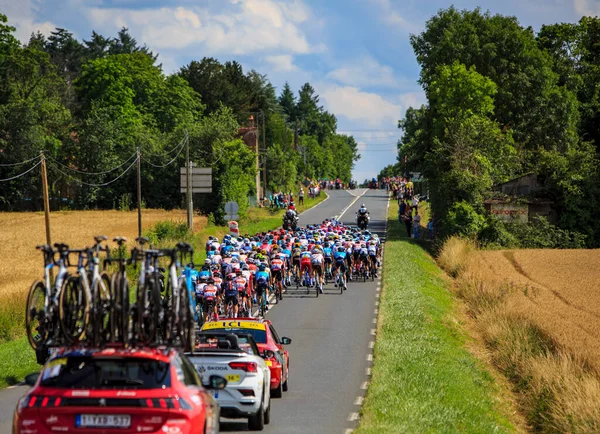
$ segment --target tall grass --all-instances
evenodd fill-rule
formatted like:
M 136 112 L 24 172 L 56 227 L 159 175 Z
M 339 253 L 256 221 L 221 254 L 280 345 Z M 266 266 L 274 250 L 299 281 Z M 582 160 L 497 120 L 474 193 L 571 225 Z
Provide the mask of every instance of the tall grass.
M 557 342 L 555 338 L 531 319 L 522 315 L 515 301 L 510 298 L 511 291 L 524 290 L 505 283 L 486 278 L 485 272 L 476 261 L 473 243 L 457 238 L 450 238 L 442 248 L 438 260 L 439 264 L 450 274 L 456 278 L 456 292 L 466 303 L 469 312 L 474 319 L 475 327 L 491 352 L 492 363 L 511 381 L 518 405 L 533 432 L 600 432 L 600 373 L 594 365 L 572 353 Z

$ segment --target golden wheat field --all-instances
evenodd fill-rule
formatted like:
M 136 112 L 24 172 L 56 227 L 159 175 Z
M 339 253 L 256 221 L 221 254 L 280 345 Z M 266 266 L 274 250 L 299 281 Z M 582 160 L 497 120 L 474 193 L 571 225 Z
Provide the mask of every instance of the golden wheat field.
M 474 251 L 467 272 L 478 279 L 504 284 L 507 292 L 506 303 L 510 305 L 510 310 L 532 320 L 561 344 L 577 355 L 582 356 L 598 366 L 600 359 L 600 250 L 510 250 L 506 251 Z
M 2 299 L 16 293 L 26 294 L 33 280 L 42 276 L 43 270 L 43 262 L 41 253 L 35 249 L 36 245 L 45 243 L 44 213 L 40 212 L 33 213 L 17 212 L 15 213 L 0 213 L 0 304 Z M 64 242 L 75 248 L 93 244 L 93 235 L 106 235 L 111 239 L 117 236 L 124 236 L 133 241 L 137 235 L 137 212 L 107 210 L 105 211 L 61 211 L 51 213 L 52 242 Z M 186 221 L 185 210 L 166 211 L 162 210 L 143 210 L 142 219 L 144 230 L 161 220 Z M 201 230 L 206 224 L 206 218 L 195 216 L 194 230 Z

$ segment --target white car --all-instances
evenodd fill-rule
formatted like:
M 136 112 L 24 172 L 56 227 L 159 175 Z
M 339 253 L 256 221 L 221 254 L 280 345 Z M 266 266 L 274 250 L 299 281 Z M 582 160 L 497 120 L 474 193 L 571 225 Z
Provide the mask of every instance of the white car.
M 251 335 L 242 331 L 229 332 L 217 331 L 203 331 L 198 334 L 197 348 L 194 352 L 185 354 L 200 374 L 204 383 L 212 375 L 218 375 L 223 377 L 228 381 L 225 389 L 211 392 L 221 408 L 221 416 L 227 418 L 248 418 L 249 430 L 262 430 L 265 424 L 270 423 L 270 370 L 263 357 L 268 358 L 274 354 L 261 354 L 254 340 Z

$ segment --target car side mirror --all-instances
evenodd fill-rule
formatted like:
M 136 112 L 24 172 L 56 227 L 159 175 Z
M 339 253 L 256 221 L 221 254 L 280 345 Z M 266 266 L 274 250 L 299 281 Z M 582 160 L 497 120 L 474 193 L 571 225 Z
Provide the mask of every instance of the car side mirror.
M 269 350 L 265 350 L 263 353 L 263 358 L 267 359 L 271 359 L 276 358 L 275 353 L 273 351 Z
M 227 380 L 221 376 L 213 375 L 209 377 L 209 382 L 207 386 L 205 386 L 206 388 L 214 390 L 220 390 L 224 389 L 227 385 Z
M 292 340 L 290 338 L 286 337 L 282 337 L 281 339 L 281 343 L 284 345 L 288 345 L 291 344 Z
M 37 373 L 32 373 L 26 376 L 25 379 L 25 383 L 30 386 L 34 386 L 37 381 L 39 377 L 40 373 L 35 372 Z

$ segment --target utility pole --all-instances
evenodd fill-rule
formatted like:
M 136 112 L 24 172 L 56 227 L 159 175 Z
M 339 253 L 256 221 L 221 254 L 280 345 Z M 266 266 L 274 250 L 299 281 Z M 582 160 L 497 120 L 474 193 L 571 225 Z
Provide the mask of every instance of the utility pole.
M 266 143 L 265 126 L 265 115 L 263 111 L 261 109 L 262 117 L 262 127 L 263 149 L 264 161 L 263 174 L 263 178 L 264 190 L 266 193 L 267 189 L 267 147 Z
M 46 159 L 43 150 L 41 153 L 41 175 L 42 179 L 43 199 L 45 219 L 46 241 L 47 245 L 51 246 L 51 238 L 50 215 L 50 209 L 49 198 L 48 185 L 46 165 Z
M 141 181 L 141 155 L 139 147 L 137 150 L 137 158 L 136 162 L 137 168 L 137 194 L 138 216 L 138 237 L 142 237 L 142 212 L 141 208 L 142 204 Z
M 191 178 L 192 178 L 192 171 L 190 159 L 189 144 L 189 138 L 186 131 L 186 134 L 186 191 L 187 215 L 188 229 L 193 232 L 193 210 Z

